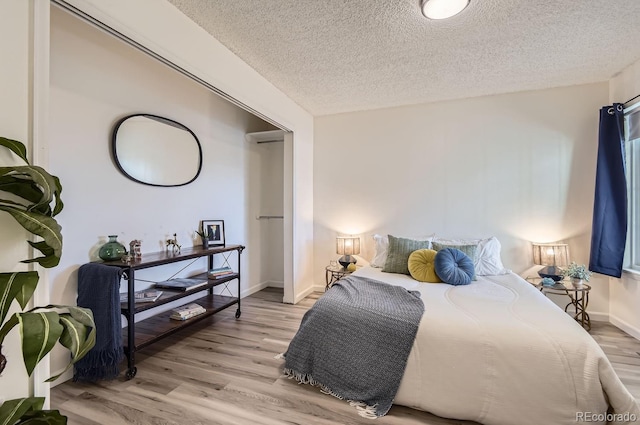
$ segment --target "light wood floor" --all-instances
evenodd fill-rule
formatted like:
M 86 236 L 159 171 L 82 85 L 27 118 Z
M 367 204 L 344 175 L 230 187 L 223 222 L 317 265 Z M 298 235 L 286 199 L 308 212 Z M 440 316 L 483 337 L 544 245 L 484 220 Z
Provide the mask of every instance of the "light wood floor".
M 281 304 L 282 290 L 266 289 L 242 300 L 242 316 L 239 321 L 234 318 L 234 307 L 139 352 L 137 361 L 138 373 L 134 379 L 126 381 L 122 373 L 120 379 L 94 384 L 64 383 L 52 389 L 51 406 L 68 416 L 70 425 L 103 425 L 136 424 L 140 425 L 287 424 L 372 424 L 371 420 L 359 417 L 348 404 L 307 385 L 300 385 L 280 374 L 284 361 L 274 359 L 275 355 L 284 351 L 297 330 L 304 312 L 316 301 L 320 294 L 313 294 L 297 305 Z M 640 342 L 607 323 L 595 322 L 591 333 L 607 354 L 619 376 L 637 400 L 640 396 Z M 395 405 L 387 415 L 374 421 L 379 425 L 406 425 L 415 424 L 438 425 L 469 424 L 473 422 L 442 419 L 431 414 Z

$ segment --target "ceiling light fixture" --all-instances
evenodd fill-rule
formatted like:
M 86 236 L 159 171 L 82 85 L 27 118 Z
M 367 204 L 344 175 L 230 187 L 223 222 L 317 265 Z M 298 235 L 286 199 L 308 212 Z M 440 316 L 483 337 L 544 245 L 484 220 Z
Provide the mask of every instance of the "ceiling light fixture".
M 421 0 L 421 9 L 424 16 L 430 19 L 436 20 L 449 18 L 459 13 L 469 5 L 470 0 Z

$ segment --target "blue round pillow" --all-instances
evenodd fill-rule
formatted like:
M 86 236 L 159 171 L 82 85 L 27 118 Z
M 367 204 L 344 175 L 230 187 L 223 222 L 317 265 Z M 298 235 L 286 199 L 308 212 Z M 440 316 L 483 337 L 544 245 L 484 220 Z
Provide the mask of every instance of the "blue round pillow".
M 434 261 L 435 272 L 443 282 L 453 285 L 466 285 L 470 283 L 475 273 L 473 261 L 461 250 L 453 248 L 445 248 L 437 252 Z

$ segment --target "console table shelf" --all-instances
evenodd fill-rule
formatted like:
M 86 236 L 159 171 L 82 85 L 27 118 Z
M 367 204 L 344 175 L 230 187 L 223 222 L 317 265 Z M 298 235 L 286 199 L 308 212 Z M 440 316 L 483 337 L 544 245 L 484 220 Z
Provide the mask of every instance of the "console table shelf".
M 237 305 L 235 317 L 239 318 L 241 314 L 240 305 L 240 260 L 241 254 L 245 247 L 241 245 L 229 245 L 221 247 L 212 247 L 208 248 L 196 247 L 182 249 L 179 253 L 168 251 L 144 254 L 141 259 L 136 260 L 126 263 L 119 261 L 106 261 L 105 265 L 116 266 L 122 268 L 128 282 L 127 289 L 128 301 L 120 304 L 121 313 L 127 318 L 127 325 L 123 330 L 123 337 L 126 342 L 124 349 L 128 364 L 127 378 L 132 379 L 138 371 L 135 365 L 135 352 L 161 339 L 210 316 L 233 305 Z M 207 273 L 203 273 L 190 277 L 208 279 L 208 283 L 191 290 L 181 291 L 162 289 L 163 293 L 159 299 L 154 302 L 140 303 L 136 304 L 134 299 L 135 285 L 135 271 L 191 259 L 208 257 L 208 270 L 213 269 L 214 255 L 224 255 L 224 263 L 228 265 L 229 258 L 235 250 L 237 254 L 237 272 L 217 279 L 209 278 Z M 204 291 L 208 291 L 206 295 L 190 302 L 194 302 L 205 308 L 206 312 L 185 321 L 173 320 L 169 318 L 171 311 L 165 311 L 136 322 L 135 315 Z M 213 294 L 214 287 L 227 283 L 237 280 L 237 297 Z
M 192 318 L 183 321 L 173 320 L 169 318 L 171 311 L 167 311 L 153 316 L 147 319 L 140 321 L 135 324 L 135 332 L 134 343 L 136 351 L 145 347 L 151 344 L 159 339 L 172 334 L 195 323 L 211 316 L 220 311 L 237 303 L 237 298 L 233 297 L 218 295 L 208 295 L 191 302 L 197 303 L 206 309 L 206 313 L 201 314 Z M 128 326 L 122 330 L 127 335 L 128 333 Z M 128 351 L 128 347 L 125 347 L 125 351 Z
M 194 293 L 210 289 L 214 287 L 239 278 L 239 273 L 235 273 L 220 279 L 210 279 L 210 283 L 199 287 L 197 289 L 189 291 L 180 291 L 161 288 L 162 294 L 159 299 L 154 302 L 137 303 L 134 308 L 134 312 L 137 313 L 158 307 L 159 306 L 182 298 L 188 295 L 194 294 Z M 129 309 L 127 301 L 120 304 L 122 315 L 128 313 Z M 208 277 L 206 273 L 201 274 L 189 277 L 196 278 L 207 279 Z

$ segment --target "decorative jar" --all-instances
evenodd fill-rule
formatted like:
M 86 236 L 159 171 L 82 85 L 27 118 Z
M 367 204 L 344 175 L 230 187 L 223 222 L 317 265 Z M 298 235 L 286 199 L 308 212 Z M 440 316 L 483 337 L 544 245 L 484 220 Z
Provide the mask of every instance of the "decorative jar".
M 121 243 L 117 241 L 117 235 L 109 235 L 109 241 L 100 247 L 98 255 L 102 260 L 107 261 L 111 261 L 120 260 L 127 252 L 125 247 Z

